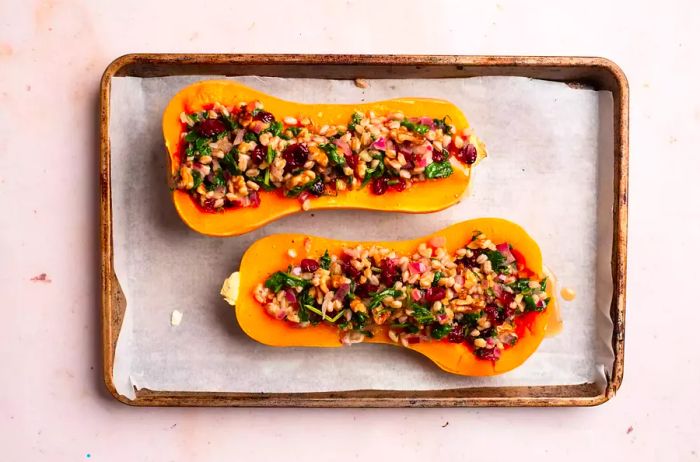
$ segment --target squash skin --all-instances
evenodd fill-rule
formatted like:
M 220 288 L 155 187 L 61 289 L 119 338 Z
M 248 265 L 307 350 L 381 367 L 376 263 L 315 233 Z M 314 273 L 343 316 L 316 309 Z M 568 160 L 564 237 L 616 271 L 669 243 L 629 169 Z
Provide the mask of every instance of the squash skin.
M 378 113 L 402 112 L 408 117 L 428 116 L 441 118 L 448 115 L 458 130 L 470 127 L 462 111 L 451 103 L 440 100 L 416 98 L 405 98 L 359 104 L 303 104 L 282 100 L 232 81 L 212 80 L 195 83 L 186 87 L 173 97 L 164 111 L 162 123 L 163 133 L 169 161 L 169 172 L 171 179 L 177 176 L 180 163 L 179 153 L 181 136 L 183 129 L 179 114 L 201 110 L 216 101 L 228 107 L 243 101 L 261 100 L 266 109 L 277 117 L 294 116 L 308 116 L 318 125 L 333 124 L 347 124 L 355 110 L 366 111 L 373 110 Z M 467 166 L 453 160 L 454 173 L 447 178 L 416 183 L 410 189 L 401 192 L 389 191 L 381 196 L 372 195 L 368 187 L 357 190 L 340 192 L 338 196 L 324 196 L 310 200 L 310 210 L 331 209 L 358 209 L 415 213 L 425 213 L 439 211 L 457 203 L 468 186 L 473 165 Z M 302 211 L 301 204 L 297 199 L 284 197 L 280 191 L 260 191 L 261 204 L 258 208 L 248 207 L 213 213 L 202 211 L 187 192 L 175 189 L 171 196 L 180 218 L 194 231 L 211 236 L 233 236 L 252 231 L 276 219 Z M 486 155 L 485 146 L 477 141 L 478 160 Z
M 451 253 L 464 245 L 473 230 L 481 230 L 494 242 L 508 241 L 522 256 L 528 269 L 541 278 L 543 274 L 542 258 L 538 245 L 519 225 L 506 220 L 495 218 L 481 218 L 458 223 L 427 236 L 411 240 L 390 242 L 375 241 L 369 242 L 340 241 L 300 234 L 279 234 L 268 236 L 255 242 L 244 254 L 240 267 L 240 284 L 235 309 L 239 325 L 248 336 L 261 343 L 274 346 L 341 347 L 338 328 L 324 323 L 303 328 L 288 322 L 274 319 L 266 313 L 264 307 L 253 298 L 254 288 L 271 274 L 290 263 L 305 257 L 304 241 L 307 237 L 311 242 L 310 256 L 317 259 L 327 248 L 330 253 L 339 253 L 341 247 L 362 244 L 369 247 L 374 244 L 387 247 L 401 254 L 412 254 L 419 244 L 437 236 L 446 237 L 446 250 Z M 503 351 L 499 360 L 494 362 L 478 359 L 465 344 L 456 344 L 443 341 L 422 342 L 406 347 L 424 355 L 445 371 L 459 375 L 474 376 L 489 376 L 506 372 L 520 365 L 536 350 L 546 333 L 548 320 L 556 302 L 552 285 L 548 283 L 547 292 L 551 299 L 547 308 L 541 313 L 532 313 L 522 317 L 529 324 L 523 327 L 523 334 L 516 345 Z M 376 335 L 364 342 L 397 345 L 388 338 L 387 328 L 382 327 L 372 332 Z M 294 249 L 299 257 L 293 260 L 287 255 L 288 249 Z

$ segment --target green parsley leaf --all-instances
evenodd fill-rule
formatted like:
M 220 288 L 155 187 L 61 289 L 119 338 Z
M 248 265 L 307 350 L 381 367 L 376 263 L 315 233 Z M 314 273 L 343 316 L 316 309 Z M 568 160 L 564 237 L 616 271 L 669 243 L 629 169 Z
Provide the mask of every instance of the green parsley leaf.
M 338 153 L 337 146 L 332 143 L 320 144 L 319 146 L 327 155 L 332 165 L 340 166 L 344 166 L 346 162 L 344 156 Z
M 432 286 L 437 286 L 439 281 L 442 277 L 442 273 L 439 271 L 437 271 L 434 276 L 433 283 L 432 281 Z
M 301 278 L 293 276 L 283 272 L 279 271 L 269 277 L 265 282 L 265 286 L 275 293 L 280 291 L 283 287 L 307 287 L 310 283 L 310 282 Z
M 250 141 L 256 142 L 258 141 L 258 137 L 257 136 L 254 132 L 250 131 L 247 131 L 244 135 L 243 140 L 247 142 L 252 142 Z
M 462 321 L 468 329 L 472 329 L 476 327 L 479 319 L 482 317 L 482 311 L 470 313 L 465 313 L 462 319 Z
M 444 134 L 449 134 L 450 132 L 450 126 L 447 122 L 447 118 L 450 116 L 446 116 L 442 119 L 436 119 L 438 118 L 433 119 L 433 122 L 436 130 L 442 129 Z
M 421 124 L 418 124 L 405 120 L 400 123 L 400 125 L 406 127 L 408 130 L 413 131 L 417 133 L 422 135 L 426 133 L 429 129 L 429 127 L 425 125 Z
M 192 170 L 193 184 L 192 190 L 196 190 L 202 183 L 202 176 L 200 172 L 196 170 Z
M 431 337 L 438 340 L 443 338 L 447 336 L 451 331 L 452 330 L 452 326 L 448 324 L 444 325 L 440 325 L 434 326 L 431 330 Z
M 371 310 L 379 306 L 384 298 L 388 296 L 397 297 L 401 296 L 402 294 L 401 290 L 390 288 L 388 288 L 380 292 L 375 293 L 372 297 L 367 307 L 370 311 Z
M 273 121 L 268 128 L 264 130 L 264 132 L 268 132 L 272 134 L 274 136 L 278 136 L 282 133 L 283 127 L 283 126 L 282 122 L 278 121 Z
M 444 178 L 448 177 L 453 173 L 453 169 L 449 161 L 444 161 L 442 162 L 434 162 L 428 165 L 425 169 L 425 176 L 430 179 Z
M 420 305 L 413 306 L 413 312 L 412 316 L 421 326 L 428 323 L 434 321 L 434 316 L 430 310 Z
M 359 124 L 363 118 L 363 114 L 358 112 L 356 112 L 352 115 L 350 124 L 348 124 L 348 130 L 350 131 L 354 131 L 355 129 L 355 125 Z
M 321 268 L 327 270 L 330 268 L 331 260 L 327 249 L 319 260 L 319 264 Z
M 507 268 L 508 265 L 505 263 L 506 259 L 499 251 L 488 250 L 485 253 L 492 265 L 492 270 L 497 271 Z

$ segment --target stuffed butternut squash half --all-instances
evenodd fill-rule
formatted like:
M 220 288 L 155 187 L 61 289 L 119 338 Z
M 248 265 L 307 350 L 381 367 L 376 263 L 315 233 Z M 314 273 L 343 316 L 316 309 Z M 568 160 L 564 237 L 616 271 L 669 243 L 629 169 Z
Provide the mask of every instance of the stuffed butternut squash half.
M 231 81 L 204 81 L 186 87 L 173 98 L 165 109 L 162 124 L 168 156 L 174 204 L 182 220 L 195 231 L 212 236 L 230 236 L 245 233 L 283 216 L 309 209 L 360 209 L 422 213 L 444 209 L 457 202 L 468 186 L 472 167 L 486 155 L 485 146 L 472 132 L 466 119 L 459 109 L 449 102 L 429 99 L 407 98 L 359 104 L 301 104 L 279 99 Z
M 520 365 L 535 351 L 544 337 L 555 301 L 552 281 L 544 275 L 539 247 L 520 226 L 502 219 L 485 218 L 461 222 L 423 238 L 396 242 L 349 242 L 296 234 L 271 235 L 256 242 L 244 253 L 239 270 L 225 281 L 221 293 L 235 308 L 238 322 L 245 333 L 263 344 L 274 346 L 336 347 L 361 342 L 392 344 L 422 353 L 445 371 L 459 375 L 486 376 L 506 372 Z

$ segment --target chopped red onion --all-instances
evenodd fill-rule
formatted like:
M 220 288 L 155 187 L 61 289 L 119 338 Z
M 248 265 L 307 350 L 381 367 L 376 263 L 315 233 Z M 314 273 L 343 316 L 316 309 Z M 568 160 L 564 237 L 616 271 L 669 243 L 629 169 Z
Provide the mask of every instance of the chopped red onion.
M 496 246 L 496 248 L 506 259 L 506 263 L 509 264 L 515 261 L 516 260 L 512 253 L 511 252 L 508 243 L 501 243 Z
M 239 144 L 243 141 L 244 133 L 245 135 L 245 130 L 243 129 L 238 129 L 237 131 L 236 129 L 236 134 L 233 143 L 234 146 Z
M 386 144 L 386 139 L 383 137 L 381 137 L 375 141 L 372 146 L 377 149 L 382 151 L 386 150 L 387 145 Z

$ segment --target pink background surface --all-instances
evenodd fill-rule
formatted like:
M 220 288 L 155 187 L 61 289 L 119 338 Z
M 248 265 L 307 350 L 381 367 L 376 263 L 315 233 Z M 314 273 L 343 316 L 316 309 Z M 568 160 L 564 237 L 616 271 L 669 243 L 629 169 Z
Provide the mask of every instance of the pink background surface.
M 435 460 L 453 456 L 492 457 L 503 444 L 528 458 L 587 460 L 597 456 L 642 460 L 698 460 L 700 449 L 700 373 L 694 328 L 700 323 L 694 266 L 700 253 L 700 210 L 695 176 L 700 169 L 700 94 L 697 86 L 700 3 L 693 1 L 615 3 L 598 1 L 566 7 L 563 2 L 386 2 L 366 1 L 274 3 L 210 2 L 204 8 L 196 2 L 102 2 L 5 0 L 0 3 L 0 307 L 0 381 L 0 450 L 3 460 L 274 460 L 279 458 L 356 460 L 367 454 L 378 458 Z M 117 403 L 103 389 L 99 354 L 97 204 L 97 94 L 100 75 L 110 61 L 127 52 L 250 52 L 599 55 L 614 59 L 626 72 L 631 86 L 631 127 L 629 283 L 626 366 L 623 387 L 611 402 L 593 409 L 474 409 L 378 410 L 225 409 L 136 409 Z M 32 279 L 46 272 L 46 282 Z

